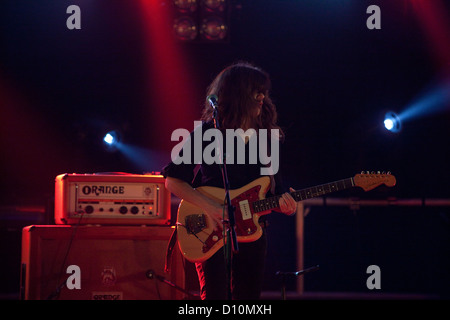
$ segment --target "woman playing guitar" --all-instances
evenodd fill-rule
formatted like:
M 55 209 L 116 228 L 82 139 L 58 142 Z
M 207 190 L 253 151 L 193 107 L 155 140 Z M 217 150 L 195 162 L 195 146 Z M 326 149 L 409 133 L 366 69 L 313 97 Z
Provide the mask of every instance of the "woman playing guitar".
M 221 132 L 225 133 L 226 129 L 241 129 L 245 132 L 253 128 L 256 135 L 276 129 L 279 133 L 278 137 L 281 141 L 285 135 L 277 124 L 277 110 L 269 95 L 271 83 L 266 72 L 246 62 L 240 62 L 223 69 L 208 87 L 207 96 L 217 95 L 217 109 Z M 224 198 L 219 201 L 200 191 L 199 187 L 211 187 L 224 188 L 224 183 L 221 166 L 217 163 L 207 164 L 203 162 L 197 165 L 194 160 L 194 152 L 191 152 L 192 160 L 177 164 L 172 161 L 162 170 L 166 180 L 166 186 L 172 193 L 199 208 L 206 216 L 211 229 L 219 234 L 224 227 L 223 223 L 227 220 L 227 213 L 224 206 Z M 232 299 L 259 299 L 261 292 L 267 245 L 266 240 L 264 217 L 255 222 L 262 224 L 262 234 L 254 241 L 239 242 L 239 251 L 232 256 L 231 277 Z M 223 250 L 219 250 L 203 261 L 195 263 L 200 284 L 202 299 L 219 300 L 226 299 L 229 286 L 226 260 Z M 251 150 L 248 143 L 249 137 L 244 136 L 245 150 L 245 161 L 227 161 L 226 165 L 230 189 L 239 189 L 261 177 L 261 167 L 265 167 L 258 157 L 256 163 L 248 160 Z M 296 212 L 296 203 L 290 194 L 283 190 L 279 172 L 274 175 L 269 175 L 270 183 L 265 191 L 272 195 L 280 194 L 278 211 L 290 215 Z M 202 126 L 194 130 L 202 130 L 202 133 L 214 127 L 212 107 L 207 100 L 202 117 Z M 186 228 L 187 222 L 179 220 L 179 227 Z M 206 143 L 202 142 L 201 151 L 205 149 Z M 228 155 L 224 144 L 223 154 Z M 195 221 L 193 229 L 197 225 L 202 223 Z M 238 157 L 237 152 L 232 152 L 234 157 Z M 199 150 L 198 146 L 189 150 Z M 217 241 L 215 235 L 211 241 Z M 193 234 L 196 230 L 187 232 Z

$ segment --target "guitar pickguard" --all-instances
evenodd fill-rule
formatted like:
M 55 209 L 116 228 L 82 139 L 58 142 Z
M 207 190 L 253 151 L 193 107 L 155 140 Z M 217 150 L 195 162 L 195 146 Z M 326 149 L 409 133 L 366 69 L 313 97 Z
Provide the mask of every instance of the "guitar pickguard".
M 250 202 L 260 199 L 258 197 L 261 186 L 258 185 L 242 193 L 231 200 L 232 205 L 235 207 L 235 214 L 236 224 L 235 228 L 237 237 L 239 242 L 240 237 L 247 237 L 252 235 L 259 229 L 253 220 L 253 211 L 249 204 Z M 214 245 L 223 240 L 223 234 L 222 230 L 212 231 L 212 232 L 207 238 L 202 247 L 202 252 L 207 253 Z M 205 215 L 191 215 L 195 225 L 195 230 L 199 230 L 195 234 L 202 231 L 207 225 L 203 223 L 204 219 L 197 217 Z M 189 229 L 187 233 L 190 233 Z
M 202 231 L 207 226 L 206 222 L 206 218 L 204 214 L 194 214 L 190 215 L 185 216 L 185 225 L 184 225 L 186 229 L 188 234 L 194 234 L 194 235 Z
M 258 185 L 240 194 L 231 200 L 232 205 L 235 207 L 236 231 L 237 236 L 248 236 L 256 232 L 257 228 L 253 219 L 253 209 L 250 204 L 251 203 L 259 199 L 259 193 L 261 189 L 261 185 Z

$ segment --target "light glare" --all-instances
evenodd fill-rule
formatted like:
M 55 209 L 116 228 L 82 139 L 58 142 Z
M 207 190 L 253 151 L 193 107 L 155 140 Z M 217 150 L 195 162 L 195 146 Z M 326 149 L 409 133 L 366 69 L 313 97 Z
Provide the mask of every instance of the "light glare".
M 389 112 L 385 114 L 384 125 L 385 128 L 391 132 L 393 132 L 395 133 L 400 131 L 401 127 L 401 121 L 399 117 L 396 113 L 392 112 Z
M 114 137 L 109 133 L 107 133 L 104 138 L 103 140 L 105 140 L 103 141 L 110 145 L 113 144 L 114 140 Z

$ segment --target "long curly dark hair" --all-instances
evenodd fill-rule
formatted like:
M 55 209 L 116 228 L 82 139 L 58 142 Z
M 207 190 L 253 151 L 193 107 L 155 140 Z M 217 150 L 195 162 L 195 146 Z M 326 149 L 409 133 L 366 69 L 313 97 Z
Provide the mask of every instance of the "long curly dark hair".
M 268 74 L 261 69 L 247 62 L 238 62 L 229 66 L 220 72 L 212 82 L 207 90 L 207 96 L 212 95 L 217 95 L 218 99 L 218 115 L 221 123 L 220 124 L 222 129 L 236 129 L 240 128 L 245 129 L 252 128 L 256 130 L 261 129 L 267 129 L 270 135 L 270 129 L 279 129 L 280 140 L 284 138 L 284 133 L 277 124 L 277 114 L 276 107 L 269 96 L 269 92 L 271 88 L 271 82 Z M 201 120 L 206 121 L 212 121 L 212 109 L 208 101 L 206 101 Z M 264 99 L 261 107 L 255 96 L 260 93 L 264 94 Z M 259 114 L 256 111 L 261 108 Z

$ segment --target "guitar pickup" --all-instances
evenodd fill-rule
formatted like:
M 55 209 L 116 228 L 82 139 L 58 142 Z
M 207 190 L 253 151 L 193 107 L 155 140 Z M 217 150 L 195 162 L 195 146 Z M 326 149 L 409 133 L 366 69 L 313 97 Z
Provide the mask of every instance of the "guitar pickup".
M 248 200 L 242 200 L 244 201 L 240 201 L 239 204 L 240 210 L 242 217 L 243 220 L 247 220 L 252 218 L 252 214 L 250 209 L 250 205 Z
M 204 214 L 196 214 L 194 215 L 189 215 L 185 217 L 185 227 L 187 231 L 188 234 L 196 234 L 202 231 L 206 226 L 206 219 Z

